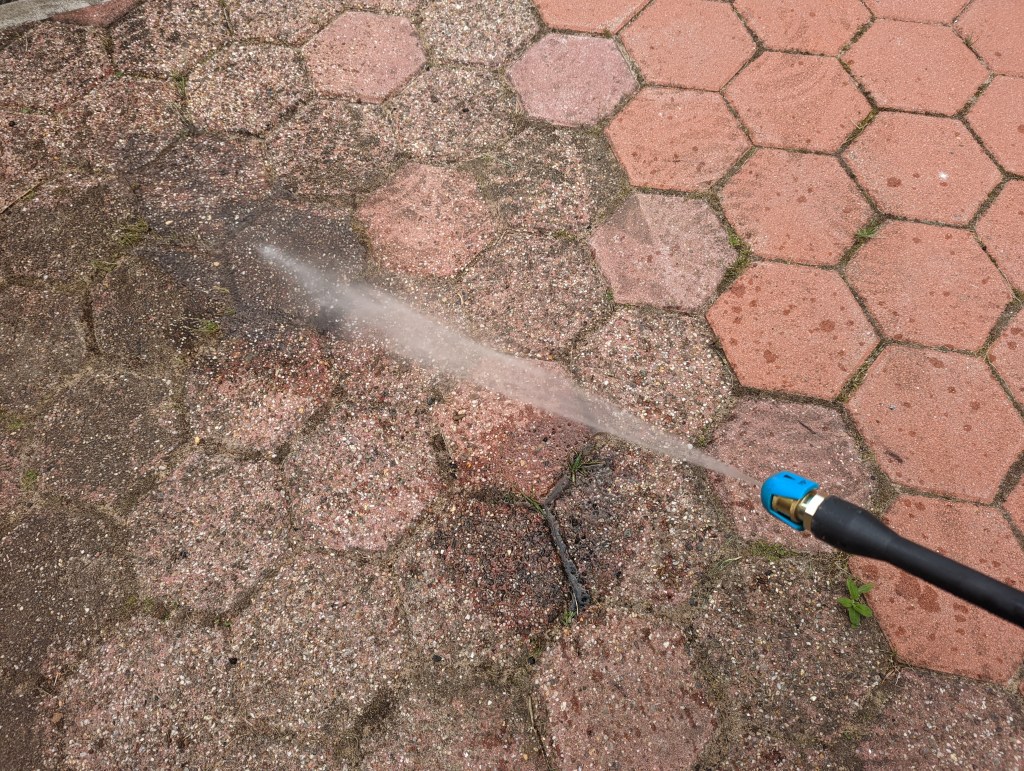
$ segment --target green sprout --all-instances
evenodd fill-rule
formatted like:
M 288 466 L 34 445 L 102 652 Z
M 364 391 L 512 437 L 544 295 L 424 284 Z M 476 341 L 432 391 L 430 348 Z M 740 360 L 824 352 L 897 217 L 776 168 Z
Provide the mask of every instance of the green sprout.
M 847 610 L 852 627 L 859 627 L 862 618 L 872 617 L 873 613 L 868 605 L 861 601 L 862 596 L 871 591 L 873 587 L 871 583 L 860 585 L 852 578 L 847 578 L 846 583 L 848 591 L 848 596 L 838 598 L 838 603 Z
M 571 459 L 569 463 L 568 472 L 571 482 L 575 485 L 578 477 L 586 475 L 590 470 L 600 466 L 601 464 L 599 460 L 590 457 L 581 452 L 577 452 Z
M 856 233 L 856 239 L 858 243 L 863 243 L 875 237 L 878 231 L 879 226 L 876 222 L 859 229 Z

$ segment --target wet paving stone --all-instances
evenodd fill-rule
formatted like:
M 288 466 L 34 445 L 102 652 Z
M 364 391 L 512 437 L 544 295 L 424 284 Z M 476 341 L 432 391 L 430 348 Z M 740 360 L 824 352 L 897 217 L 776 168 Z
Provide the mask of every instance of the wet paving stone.
M 371 190 L 383 184 L 397 165 L 395 136 L 391 125 L 377 106 L 350 104 L 344 102 L 314 100 L 300 108 L 292 118 L 271 135 L 267 143 L 267 160 L 274 168 L 276 177 L 288 190 L 301 195 L 349 196 Z
M 585 387 L 610 400 L 628 412 L 661 428 L 682 436 L 693 437 L 708 429 L 730 405 L 730 376 L 723 362 L 712 350 L 710 333 L 700 321 L 670 313 L 660 313 L 631 308 L 618 309 L 605 326 L 588 337 L 573 356 L 573 367 Z
M 104 0 L 95 5 L 89 6 L 72 11 L 55 15 L 51 17 L 56 20 L 69 23 L 104 28 L 108 27 L 120 19 L 130 10 L 139 4 L 140 0 Z
M 157 0 L 139 5 L 122 18 L 111 30 L 115 70 L 124 72 L 160 77 L 175 77 L 185 75 L 200 61 L 226 42 L 228 33 L 224 11 L 218 0 Z
M 59 142 L 57 128 L 51 119 L 43 115 L 27 113 L 14 109 L 0 109 L 0 210 L 10 207 L 22 196 L 29 193 L 55 163 L 56 146 Z
M 496 5 L 485 0 L 469 0 L 465 2 L 451 3 L 444 0 L 427 0 L 420 9 L 420 32 L 430 54 L 442 62 L 499 66 L 507 60 L 538 31 L 530 0 L 512 0 Z
M 553 28 L 596 33 L 608 32 L 615 33 L 645 5 L 644 0 L 594 0 L 583 5 L 573 0 L 533 0 L 545 24 Z
M 620 303 L 653 305 L 692 313 L 708 300 L 721 280 L 727 267 L 736 260 L 736 253 L 731 247 L 725 232 L 714 212 L 706 202 L 645 193 L 634 193 L 612 216 L 596 229 L 589 242 L 603 273 L 611 285 L 615 300 Z
M 1024 249 L 1020 248 L 1024 240 L 1024 181 L 1013 180 L 1007 183 L 986 212 L 977 223 L 976 230 L 987 250 L 1011 285 L 1019 292 L 1024 292 Z
M 756 479 L 764 479 L 782 470 L 791 470 L 819 483 L 828 494 L 840 497 L 866 507 L 870 506 L 874 489 L 874 476 L 863 460 L 856 442 L 844 425 L 840 415 L 832 409 L 815 405 L 784 402 L 772 399 L 745 399 L 739 403 L 732 416 L 717 432 L 709 451 L 717 458 L 741 468 Z M 803 532 L 794 531 L 766 514 L 754 490 L 730 479 L 714 475 L 713 482 L 741 538 L 767 541 L 801 551 L 826 552 L 831 550 L 824 543 Z
M 851 573 L 875 586 L 866 597 L 897 656 L 911 665 L 1003 683 L 1017 671 L 1024 659 L 1024 631 L 885 563 L 854 556 L 850 561 Z M 887 525 L 900 535 L 1019 589 L 1024 585 L 1024 556 L 1002 514 L 997 509 L 930 498 L 902 495 L 883 516 Z
M 870 15 L 860 0 L 839 0 L 823 8 L 814 0 L 786 0 L 782 3 L 771 0 L 739 0 L 734 7 L 769 49 L 797 51 L 835 56 L 860 28 L 870 20 Z
M 31 29 L 0 51 L 0 104 L 6 107 L 54 110 L 67 105 L 83 95 L 109 72 L 109 60 L 104 50 L 100 33 L 94 30 L 51 22 L 44 22 Z
M 236 37 L 243 40 L 257 40 L 261 42 L 301 45 L 315 35 L 344 9 L 336 0 L 231 0 L 228 4 L 231 25 Z
M 39 291 L 16 286 L 9 286 L 0 291 L 0 408 L 15 414 L 33 411 L 43 399 L 82 366 L 86 354 L 84 325 L 80 318 L 80 299 L 54 291 Z
M 1011 173 L 1024 174 L 1024 132 L 1020 128 L 1024 123 L 1024 79 L 999 76 L 995 78 L 969 112 L 967 119 L 972 128 L 978 133 L 986 147 L 990 150 L 1002 166 Z
M 504 237 L 465 272 L 459 292 L 464 298 L 469 321 L 479 332 L 479 337 L 518 354 L 546 358 L 569 349 L 578 335 L 587 327 L 596 312 L 608 310 L 610 304 L 600 272 L 585 248 L 579 244 L 548 235 L 512 233 Z
M 1016 76 L 1024 76 L 1024 50 L 1018 44 L 1024 34 L 1024 18 L 1013 12 L 1013 7 L 997 0 L 978 0 L 957 17 L 955 27 L 960 34 L 972 41 L 972 46 L 995 73 Z
M 137 488 L 146 476 L 161 469 L 168 455 L 181 441 L 172 400 L 172 383 L 164 378 L 117 371 L 90 374 L 68 387 L 40 422 L 35 462 L 38 466 L 40 487 L 43 491 L 63 496 L 78 496 L 89 501 L 113 503 Z
M 682 632 L 657 620 L 620 611 L 594 611 L 576 623 L 543 657 L 537 679 L 537 692 L 544 705 L 550 734 L 549 749 L 562 768 L 595 767 L 606 763 L 623 767 L 687 767 L 695 761 L 718 726 L 715 711 L 695 677 Z
M 989 350 L 988 358 L 1019 404 L 1024 404 L 1024 316 L 1019 313 L 1010 322 L 1002 333 Z
M 310 91 L 299 54 L 281 46 L 242 44 L 221 50 L 198 66 L 191 75 L 189 82 L 189 109 L 195 123 L 201 130 L 236 132 L 248 135 L 261 135 L 286 113 L 294 108 L 309 95 Z

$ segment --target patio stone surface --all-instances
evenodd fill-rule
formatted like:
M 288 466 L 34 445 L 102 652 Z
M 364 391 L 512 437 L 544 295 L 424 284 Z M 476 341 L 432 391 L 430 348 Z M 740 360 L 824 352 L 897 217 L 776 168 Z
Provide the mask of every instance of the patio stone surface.
M 827 55 L 837 55 L 840 50 L 870 18 L 867 8 L 858 0 L 838 0 L 823 6 L 811 0 L 788 0 L 782 3 L 771 0 L 736 0 L 735 8 L 769 49 L 797 51 Z
M 704 202 L 646 193 L 635 193 L 608 220 L 595 230 L 589 242 L 601 269 L 611 285 L 615 300 L 627 304 L 644 304 L 678 309 L 687 312 L 695 311 L 709 298 L 735 256 L 724 231 L 711 208 Z
M 1024 631 L 885 563 L 854 556 L 849 562 L 852 573 L 875 586 L 867 596 L 882 628 L 898 656 L 909 664 L 1001 683 L 1010 678 L 1024 661 Z M 902 496 L 891 506 L 884 519 L 887 525 L 903 536 L 1016 587 L 1024 586 L 1024 555 L 998 509 L 912 496 Z
M 871 208 L 835 159 L 817 155 L 763 149 L 756 152 L 726 184 L 721 193 L 722 205 L 727 217 L 756 255 L 767 258 L 816 265 L 835 265 L 854 242 L 855 233 L 871 219 Z
M 976 231 L 992 257 L 1010 284 L 1019 292 L 1024 292 L 1024 203 L 1024 181 L 1012 180 L 1005 185 L 989 208 L 977 223 Z
M 1024 529 L 1024 481 L 1017 484 L 1005 501 L 1003 506 L 1019 529 Z
M 60 140 L 52 120 L 46 116 L 28 113 L 13 108 L 0 110 L 0 208 L 6 208 L 31 191 L 42 178 L 45 171 L 53 163 Z
M 562 126 L 576 126 L 592 124 L 609 115 L 620 101 L 636 88 L 636 80 L 613 41 L 601 38 L 572 35 L 549 34 L 534 44 L 507 71 L 528 115 Z
M 1024 422 L 1013 408 L 983 362 L 965 355 L 892 346 L 883 351 L 870 367 L 864 382 L 849 401 L 850 413 L 883 470 L 897 482 L 923 491 L 986 503 L 993 499 L 1005 472 L 1024 448 Z
M 427 50 L 441 61 L 464 64 L 501 65 L 534 36 L 538 28 L 530 0 L 508 0 L 497 5 L 486 0 L 469 0 L 465 2 L 451 3 L 444 0 L 428 0 L 420 8 L 420 32 Z
M 960 122 L 952 119 L 884 111 L 873 121 L 845 152 L 844 156 L 855 175 L 878 206 L 886 213 L 901 217 L 959 225 L 965 225 L 970 221 L 981 203 L 1000 180 L 999 171 Z
M 967 231 L 924 224 L 889 221 L 856 254 L 845 270 L 852 287 L 862 298 L 887 337 L 896 340 L 967 350 L 977 350 L 984 344 L 994 324 L 1012 298 L 1012 293 L 989 258 Z
M 909 21 L 949 24 L 954 21 L 966 4 L 966 0 L 914 0 L 910 2 L 903 0 L 863 0 L 868 8 L 874 13 L 876 17 Z
M 973 47 L 994 72 L 1007 75 L 1024 76 L 1024 54 L 1019 45 L 1024 29 L 1024 18 L 1015 12 L 1012 6 L 1000 0 L 975 0 L 956 20 L 956 29 L 962 35 L 971 38 Z
M 130 10 L 139 4 L 140 0 L 106 0 L 95 5 L 88 6 L 77 10 L 59 14 L 53 17 L 57 20 L 87 26 L 108 27 L 120 19 Z
M 104 51 L 101 35 L 95 30 L 49 22 L 45 22 L 30 30 L 0 52 L 0 105 L 7 107 L 47 110 L 59 109 L 85 94 L 109 72 L 109 61 Z M 75 62 L 75 78 L 64 77 L 63 70 L 69 60 Z
M 534 0 L 536 7 L 545 23 L 556 29 L 565 29 L 583 32 L 616 32 L 641 8 L 645 5 L 646 0 L 594 0 L 583 5 L 574 0 Z
M 225 16 L 218 0 L 159 0 L 141 4 L 132 9 L 111 28 L 114 68 L 119 71 L 156 77 L 177 77 L 186 75 L 203 59 L 227 41 L 228 33 Z
M 809 267 L 764 263 L 749 269 L 720 297 L 708 312 L 707 317 L 741 383 L 754 388 L 787 392 L 828 399 L 835 398 L 848 378 L 863 364 L 878 342 L 878 338 L 849 290 L 837 274 Z M 813 367 L 804 366 L 809 356 L 814 359 Z
M 988 355 L 989 360 L 1018 403 L 1024 406 L 1024 318 L 1018 313 L 1009 323 L 1006 328 L 990 349 Z
M 1024 78 L 1014 78 L 998 76 L 990 84 L 968 113 L 967 120 L 1000 164 L 1008 171 L 1015 174 L 1024 174 Z
M 275 42 L 291 45 L 302 45 L 315 35 L 343 10 L 342 6 L 334 0 L 231 0 L 228 4 L 231 23 L 237 37 L 243 40 L 256 40 L 269 43 Z

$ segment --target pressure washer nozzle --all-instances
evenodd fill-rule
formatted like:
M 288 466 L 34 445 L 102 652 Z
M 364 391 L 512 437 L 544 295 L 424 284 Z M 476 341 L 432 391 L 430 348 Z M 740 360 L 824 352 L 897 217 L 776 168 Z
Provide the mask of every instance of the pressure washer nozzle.
M 761 501 L 766 510 L 773 516 L 799 532 L 809 526 L 810 516 L 814 513 L 807 510 L 808 503 L 818 495 L 819 484 L 787 470 L 774 474 L 763 482 L 761 489 Z

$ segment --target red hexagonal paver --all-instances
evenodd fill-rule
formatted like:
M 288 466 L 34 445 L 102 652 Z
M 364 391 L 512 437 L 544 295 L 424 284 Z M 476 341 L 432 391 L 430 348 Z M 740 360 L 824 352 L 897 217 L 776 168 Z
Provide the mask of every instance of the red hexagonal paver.
M 890 221 L 855 256 L 845 272 L 853 288 L 866 302 L 869 309 L 888 337 L 929 345 L 974 350 L 983 345 L 992 327 L 1013 295 L 998 271 L 968 231 L 924 224 Z
M 1024 76 L 1024 45 L 1020 45 L 1024 37 L 1024 17 L 1018 4 L 1012 0 L 975 0 L 956 21 L 956 27 L 960 33 L 971 40 L 973 48 L 982 56 L 994 72 L 1011 75 Z
M 617 32 L 648 0 L 588 0 L 584 3 L 577 0 L 534 0 L 544 22 L 553 28 L 589 32 Z
M 410 79 L 426 60 L 412 24 L 406 18 L 359 12 L 348 12 L 343 14 L 312 39 L 303 49 L 310 74 L 319 91 L 326 94 L 344 96 L 371 102 L 381 102 Z
M 105 2 L 52 16 L 54 20 L 87 26 L 108 27 L 121 18 L 142 0 L 107 0 Z
M 749 147 L 749 143 L 721 96 L 717 94 L 661 88 L 645 88 L 616 116 L 606 130 L 606 134 L 631 181 L 636 186 L 662 189 L 692 191 L 705 189 L 724 174 Z
M 849 411 L 882 467 L 896 482 L 930 492 L 987 503 L 992 500 L 1006 471 L 1024 448 L 1024 424 L 983 362 L 965 355 L 890 346 L 873 363 L 865 380 L 849 402 Z
M 611 285 L 616 301 L 623 303 L 646 304 L 692 311 L 699 307 L 713 292 L 728 265 L 735 261 L 736 256 L 717 217 L 706 202 L 656 194 L 634 193 L 613 216 L 597 229 L 590 242 L 602 270 Z
M 109 60 L 104 51 L 101 33 L 97 30 L 43 21 L 0 51 L 0 105 L 22 108 L 52 110 L 62 107 L 80 97 L 101 80 L 109 66 Z
M 1024 530 L 1024 479 L 1022 479 L 1006 499 L 1004 503 L 1004 507 L 1011 517 L 1013 521 L 1019 529 Z
M 882 210 L 896 216 L 954 224 L 968 224 L 980 204 L 1000 180 L 1000 173 L 962 124 L 955 119 L 887 112 L 879 115 L 845 152 L 845 157 L 858 179 Z
M 861 579 L 875 584 L 867 598 L 897 655 L 913 665 L 1002 683 L 1012 676 L 1024 660 L 1024 631 L 990 614 L 885 563 L 855 557 L 850 560 L 851 570 Z M 1024 554 L 1000 512 L 994 508 L 914 496 L 900 496 L 884 517 L 887 524 L 903 536 L 1018 588 L 1024 588 Z
M 740 277 L 717 301 L 707 316 L 741 382 L 747 386 L 831 399 L 836 397 L 846 381 L 874 349 L 878 339 L 849 290 L 836 273 L 807 267 L 766 263 L 755 266 Z
M 1024 314 L 1018 314 L 1009 324 L 990 349 L 988 357 L 998 373 L 1019 403 L 1024 406 Z
M 871 208 L 835 158 L 763 148 L 750 158 L 722 190 L 721 201 L 726 214 L 732 224 L 757 255 L 773 259 L 819 265 L 836 264 L 853 242 L 856 231 L 871 218 Z
M 1007 183 L 990 207 L 978 222 L 976 230 L 989 252 L 1011 284 L 1019 291 L 1024 292 L 1024 181 L 1013 180 Z
M 576 126 L 593 123 L 610 114 L 618 103 L 636 88 L 636 80 L 613 41 L 603 38 L 556 34 L 549 34 L 530 47 L 517 62 L 509 68 L 508 75 L 529 114 L 559 125 Z
M 827 152 L 835 152 L 872 108 L 837 60 L 825 57 L 767 52 L 745 68 L 729 85 L 725 93 L 747 127 L 755 144 L 776 147 Z
M 870 15 L 860 0 L 834 0 L 824 4 L 816 0 L 736 0 L 735 7 L 768 48 L 834 55 L 850 40 L 858 29 L 870 20 Z
M 997 76 L 971 109 L 967 118 L 984 143 L 1006 170 L 1016 174 L 1024 174 L 1024 79 Z
M 977 90 L 987 77 L 988 70 L 949 27 L 883 19 L 876 22 L 846 53 L 843 58 L 880 107 L 951 114 L 956 113 Z
M 706 0 L 655 0 L 621 34 L 622 41 L 649 83 L 710 90 L 720 90 L 755 52 L 755 44 L 730 5 Z
M 968 0 L 863 0 L 876 17 L 925 22 L 951 23 Z
M 469 174 L 410 162 L 387 184 L 360 205 L 356 215 L 367 224 L 374 258 L 390 269 L 412 274 L 450 276 L 466 266 L 497 235 L 492 213 L 480 196 L 475 182 Z

